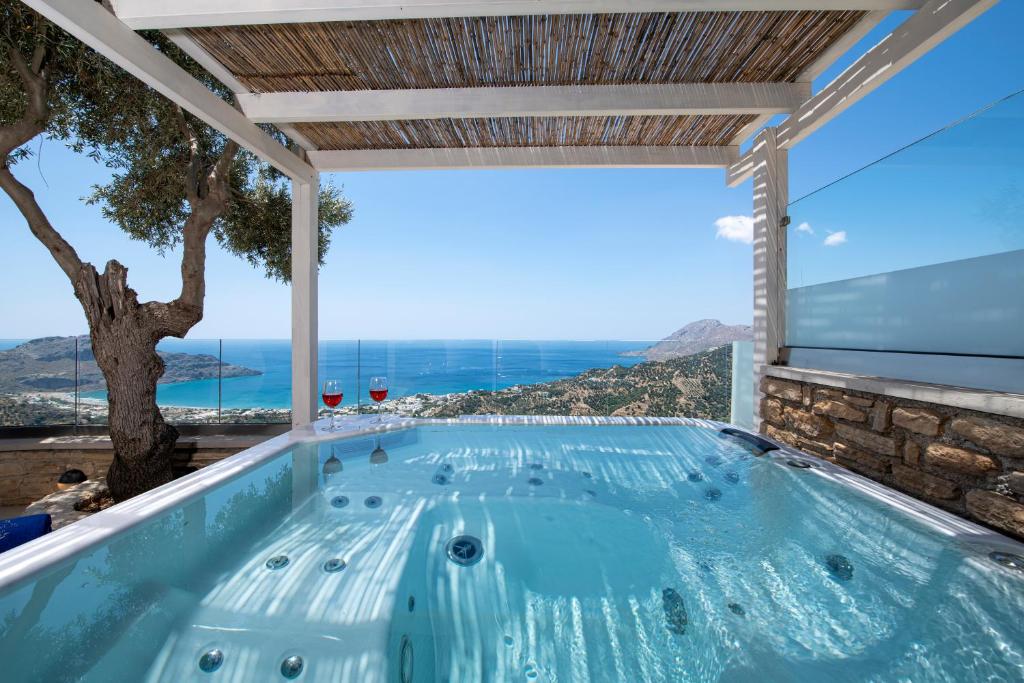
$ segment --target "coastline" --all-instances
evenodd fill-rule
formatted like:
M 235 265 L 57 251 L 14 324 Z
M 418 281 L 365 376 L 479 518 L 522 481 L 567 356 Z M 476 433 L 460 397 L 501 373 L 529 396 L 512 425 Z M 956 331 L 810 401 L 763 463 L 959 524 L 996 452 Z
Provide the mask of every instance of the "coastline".
M 497 390 L 481 389 L 439 394 L 419 393 L 383 401 L 382 412 L 410 417 L 443 418 L 465 415 L 496 414 L 595 416 L 638 416 L 643 415 L 680 416 L 728 420 L 731 384 L 731 345 L 696 354 L 666 361 L 649 361 L 626 367 L 592 368 L 570 377 L 544 382 L 514 385 Z M 0 426 L 85 425 L 106 425 L 107 408 L 105 399 L 78 396 L 77 421 L 74 393 L 36 391 L 0 395 Z M 291 422 L 290 408 L 231 408 L 172 406 L 161 405 L 164 419 L 173 424 L 270 424 Z M 372 414 L 378 411 L 377 404 L 345 405 L 337 410 L 337 415 Z M 327 417 L 331 412 L 321 405 L 318 416 Z
M 36 392 L 0 395 L 0 426 L 75 425 L 75 395 L 64 392 Z M 269 424 L 290 422 L 292 412 L 287 408 L 266 408 L 260 407 L 223 409 L 218 416 L 218 408 L 161 405 L 160 409 L 166 421 L 176 424 Z M 458 398 L 475 392 L 467 392 L 439 395 L 421 394 L 388 400 L 383 403 L 382 412 L 415 417 L 427 416 L 425 412 L 439 410 Z M 79 396 L 77 425 L 105 425 L 107 420 L 106 400 Z M 337 410 L 337 415 L 353 415 L 357 413 L 357 406 L 346 406 Z M 360 413 L 369 414 L 377 412 L 377 406 L 363 404 Z M 319 411 L 320 417 L 329 417 L 330 411 L 322 406 Z M 18 418 L 10 419 L 16 415 L 31 415 L 32 419 Z

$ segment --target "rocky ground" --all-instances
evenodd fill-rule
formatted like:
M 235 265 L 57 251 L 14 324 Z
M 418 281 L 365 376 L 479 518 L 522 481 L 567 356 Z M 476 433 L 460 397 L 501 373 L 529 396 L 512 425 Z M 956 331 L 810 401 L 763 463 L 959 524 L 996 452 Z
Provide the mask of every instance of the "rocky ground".
M 574 377 L 547 383 L 515 386 L 496 391 L 480 391 L 443 395 L 420 394 L 386 401 L 383 406 L 384 412 L 414 417 L 453 417 L 471 414 L 612 416 L 682 416 L 721 420 L 729 420 L 731 383 L 731 347 L 727 345 L 685 357 L 646 362 L 628 368 L 617 366 L 606 369 L 592 369 Z M 0 396 L 0 426 L 23 425 L 73 424 L 75 415 L 73 394 L 51 392 L 34 392 Z M 290 411 L 286 409 L 223 409 L 219 421 L 226 423 L 286 423 L 290 421 Z M 162 407 L 165 419 L 177 423 L 216 423 L 219 417 L 215 408 Z M 79 403 L 78 424 L 105 424 L 107 406 L 101 401 L 83 400 Z M 338 410 L 339 415 L 356 414 L 353 405 Z M 364 405 L 361 412 L 373 412 L 377 407 Z M 321 409 L 321 417 L 330 414 Z
M 715 319 L 705 319 L 689 323 L 654 345 L 642 350 L 625 352 L 623 356 L 640 356 L 650 361 L 663 361 L 690 355 L 727 345 L 735 341 L 751 341 L 753 337 L 752 327 L 748 325 L 726 325 Z

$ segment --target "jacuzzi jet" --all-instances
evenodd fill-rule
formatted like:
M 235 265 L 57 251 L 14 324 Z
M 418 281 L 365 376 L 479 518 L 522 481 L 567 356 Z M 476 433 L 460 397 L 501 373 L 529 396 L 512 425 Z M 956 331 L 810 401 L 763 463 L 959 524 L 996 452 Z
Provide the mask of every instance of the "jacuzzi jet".
M 746 613 L 744 608 L 739 603 L 732 602 L 727 605 L 731 612 L 738 616 L 745 616 Z
M 529 465 L 529 469 L 534 470 L 542 470 L 544 466 L 540 463 L 532 463 L 530 464 Z
M 687 475 L 687 479 L 691 482 L 697 482 L 702 481 L 704 477 L 703 477 L 702 473 L 698 472 L 692 472 Z
M 483 555 L 483 547 L 481 542 L 478 538 L 467 535 L 460 535 L 449 540 L 446 546 L 446 553 L 449 559 L 454 563 L 460 566 L 470 566 L 475 564 L 481 560 Z
M 734 484 L 738 483 L 740 481 L 740 477 L 738 473 L 734 472 L 727 472 L 724 476 L 725 480 L 729 483 Z
M 449 481 L 448 477 L 444 474 L 439 473 L 432 476 L 432 483 L 440 485 L 447 485 Z
M 705 462 L 711 466 L 716 467 L 721 464 L 722 460 L 719 456 L 709 456 L 705 458 Z
M 364 505 L 368 508 L 372 509 L 377 508 L 381 506 L 382 502 L 381 498 L 377 496 L 368 496 L 364 501 Z
M 440 471 L 449 474 L 454 473 L 454 466 L 448 463 L 443 463 L 439 468 Z
M 844 581 L 848 581 L 853 578 L 854 568 L 851 562 L 844 556 L 840 554 L 831 554 L 825 557 L 826 565 L 830 573 L 837 578 Z
M 532 486 L 539 486 L 543 484 L 543 480 L 539 478 L 535 477 L 532 477 L 528 479 L 528 483 Z
M 998 551 L 993 551 L 989 553 L 989 558 L 1002 566 L 1019 571 L 1024 572 L 1024 556 Z
M 415 597 L 411 595 L 408 598 L 407 603 L 408 611 L 411 613 L 415 610 Z
M 705 498 L 710 501 L 717 501 L 722 497 L 722 493 L 719 489 L 715 488 L 709 488 L 705 493 Z
M 201 671 L 208 673 L 212 673 L 219 669 L 223 662 L 223 654 L 221 650 L 217 649 L 213 649 L 201 655 L 198 665 Z
M 269 570 L 278 570 L 287 566 L 291 560 L 285 555 L 279 555 L 268 559 L 265 565 Z
M 330 502 L 333 507 L 338 508 L 342 508 L 346 507 L 349 503 L 349 498 L 346 496 L 335 496 Z
M 323 565 L 323 570 L 328 573 L 336 573 L 344 570 L 347 566 L 346 560 L 339 558 L 333 558 L 326 561 Z
M 811 463 L 801 460 L 791 459 L 787 460 L 787 464 L 792 467 L 802 469 L 806 469 L 811 467 Z
M 414 663 L 413 647 L 412 642 L 407 635 L 403 635 L 400 647 L 400 679 L 401 683 L 412 683 L 413 679 Z
M 302 672 L 304 665 L 303 659 L 299 655 L 294 655 L 286 658 L 282 663 L 280 669 L 282 676 L 289 680 L 297 678 Z
M 584 471 L 580 474 L 584 477 L 589 479 L 592 478 L 592 473 L 588 471 Z

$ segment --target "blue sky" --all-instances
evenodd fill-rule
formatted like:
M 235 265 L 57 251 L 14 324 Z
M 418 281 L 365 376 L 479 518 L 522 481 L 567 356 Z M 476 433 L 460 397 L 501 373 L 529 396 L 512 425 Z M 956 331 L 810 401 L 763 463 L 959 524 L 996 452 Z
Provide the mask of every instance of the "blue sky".
M 378 338 L 656 339 L 695 319 L 713 316 L 729 323 L 749 323 L 752 316 L 750 245 L 716 236 L 716 219 L 751 214 L 751 185 L 726 189 L 722 170 L 544 170 L 362 173 L 330 176 L 356 205 L 354 222 L 337 232 L 320 280 L 320 338 Z M 796 199 L 1024 86 L 1024 47 L 1017 34 L 1024 21 L 1024 2 L 1004 1 L 796 147 L 790 154 L 791 198 Z M 33 188 L 51 219 L 84 258 L 100 265 L 113 256 L 129 267 L 129 280 L 143 299 L 171 299 L 178 291 L 178 254 L 162 257 L 103 221 L 97 210 L 78 201 L 106 170 L 52 142 L 46 142 L 38 159 L 15 168 L 18 175 Z M 0 203 L 4 258 L 0 276 L 0 339 L 85 332 L 84 318 L 64 276 L 31 234 L 6 195 Z M 190 333 L 191 338 L 283 338 L 289 336 L 289 290 L 216 247 L 211 240 L 205 319 Z M 819 88 L 904 18 L 895 13 L 816 84 Z M 865 236 L 848 229 L 848 243 L 828 250 L 822 243 L 828 233 L 820 226 L 808 258 L 850 262 L 841 250 Z M 887 251 L 910 252 L 921 234 L 887 235 Z M 863 250 L 855 268 L 865 274 L 892 266 L 888 262 L 872 270 L 870 250 Z

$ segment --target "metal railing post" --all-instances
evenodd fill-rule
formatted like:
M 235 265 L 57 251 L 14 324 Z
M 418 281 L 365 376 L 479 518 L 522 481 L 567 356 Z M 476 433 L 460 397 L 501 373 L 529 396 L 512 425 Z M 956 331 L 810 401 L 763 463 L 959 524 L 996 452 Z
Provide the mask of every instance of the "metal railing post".
M 222 425 L 222 380 L 223 358 L 223 339 L 219 337 L 218 366 L 218 402 L 217 423 Z
M 79 401 L 80 391 L 79 386 L 80 382 L 79 365 L 80 361 L 79 340 L 79 336 L 75 334 L 75 351 L 74 390 L 74 426 L 76 429 L 79 425 Z

